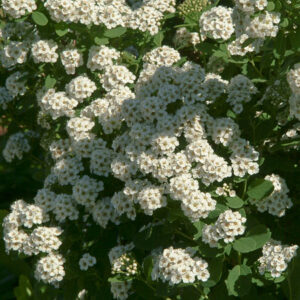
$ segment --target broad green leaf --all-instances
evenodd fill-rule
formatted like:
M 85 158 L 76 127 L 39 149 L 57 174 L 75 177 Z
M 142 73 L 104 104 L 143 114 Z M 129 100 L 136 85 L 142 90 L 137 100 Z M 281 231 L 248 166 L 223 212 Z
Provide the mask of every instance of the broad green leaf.
M 58 36 L 61 37 L 67 34 L 68 32 L 68 25 L 65 23 L 57 23 L 59 24 L 55 24 L 55 31 Z
M 242 238 L 235 240 L 233 244 L 233 248 L 237 251 L 242 253 L 246 253 L 251 252 L 257 249 L 255 240 L 249 237 L 242 237 Z
M 46 77 L 45 83 L 45 87 L 48 89 L 52 88 L 54 87 L 56 83 L 56 79 L 52 77 L 49 75 Z
M 104 36 L 108 38 L 116 38 L 122 36 L 127 30 L 126 28 L 122 27 L 117 27 L 115 28 L 106 30 L 104 33 Z
M 227 278 L 225 281 L 229 296 L 242 296 L 247 294 L 251 287 L 251 278 L 249 275 L 251 274 L 251 270 L 248 266 L 242 265 L 237 265 L 231 270 L 230 270 Z
M 270 231 L 265 225 L 259 224 L 250 229 L 246 236 L 249 237 L 255 241 L 256 245 L 256 249 L 258 249 L 262 247 L 266 242 L 268 242 L 271 237 L 271 233 Z
M 196 235 L 195 233 L 194 236 L 194 240 L 198 240 L 202 235 L 202 230 L 205 224 L 201 221 L 196 221 L 198 222 L 194 222 L 193 224 L 195 228 L 197 231 Z
M 159 32 L 155 35 L 153 40 L 156 46 L 159 47 L 163 44 L 162 43 L 164 37 L 164 33 L 161 31 Z
M 94 40 L 95 44 L 100 45 L 104 45 L 109 43 L 109 39 L 107 38 L 103 38 L 95 37 Z
M 219 281 L 221 279 L 223 268 L 224 257 L 223 255 L 216 258 L 213 258 L 209 263 L 208 269 L 210 274 L 210 275 L 209 279 L 201 284 L 205 287 L 212 287 L 216 285 Z
M 258 178 L 254 180 L 249 186 L 247 193 L 249 196 L 250 197 L 256 200 L 260 200 L 266 197 L 271 194 L 274 188 L 273 184 L 270 181 L 263 179 Z
M 44 26 L 48 24 L 48 19 L 43 13 L 38 11 L 34 11 L 32 14 L 32 18 L 33 20 L 37 25 Z
M 143 266 L 144 273 L 147 279 L 147 280 L 151 280 L 151 274 L 153 266 L 153 260 L 151 255 L 149 256 L 148 256 L 144 259 Z
M 236 196 L 237 197 L 226 197 L 226 203 L 228 207 L 238 209 L 236 208 L 240 208 L 244 205 L 244 201 L 240 198 Z
M 14 288 L 14 293 L 16 297 L 17 300 L 29 300 L 33 299 L 33 293 L 31 284 L 29 280 L 26 276 L 22 275 L 20 275 L 19 280 L 19 286 Z
M 275 5 L 274 2 L 270 1 L 269 1 L 266 9 L 269 11 L 273 11 L 275 9 Z

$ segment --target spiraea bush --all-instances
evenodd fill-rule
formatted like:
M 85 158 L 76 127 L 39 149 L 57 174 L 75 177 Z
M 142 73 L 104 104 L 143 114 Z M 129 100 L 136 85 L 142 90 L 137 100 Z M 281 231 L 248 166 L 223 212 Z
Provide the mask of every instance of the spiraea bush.
M 19 285 L 14 290 L 16 299 L 170 299 L 174 300 L 223 299 L 300 299 L 299 280 L 300 272 L 298 216 L 300 212 L 299 166 L 300 124 L 300 37 L 299 0 L 261 0 L 212 1 L 192 0 L 63 0 L 1 0 L 0 58 L 1 66 L 0 92 L 1 124 L 6 132 L 1 141 L 2 165 L 17 169 L 23 160 L 36 167 L 32 179 L 39 182 L 40 188 L 32 187 L 33 198 L 26 195 L 14 199 L 9 208 L 1 211 L 2 227 L 1 261 L 23 265 Z

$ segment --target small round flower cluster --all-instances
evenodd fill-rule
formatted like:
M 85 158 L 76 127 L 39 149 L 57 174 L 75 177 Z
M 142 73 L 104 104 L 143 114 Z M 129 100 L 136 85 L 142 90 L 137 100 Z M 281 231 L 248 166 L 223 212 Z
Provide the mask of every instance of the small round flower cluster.
M 229 84 L 227 88 L 228 92 L 228 97 L 226 101 L 232 106 L 234 112 L 237 113 L 241 113 L 243 110 L 243 103 L 247 103 L 251 100 L 251 96 L 257 93 L 257 89 L 251 81 L 246 76 L 239 74 L 231 79 Z
M 62 223 L 66 221 L 66 219 L 73 220 L 77 220 L 79 215 L 79 211 L 77 210 L 75 201 L 74 201 L 73 197 L 67 194 L 58 194 L 55 199 L 53 212 L 55 216 L 55 218 L 58 222 Z
M 235 197 L 236 195 L 236 191 L 231 188 L 231 184 L 224 183 L 222 186 L 223 187 L 218 187 L 216 190 L 216 194 L 220 196 L 224 196 L 227 197 L 227 196 L 231 197 Z
M 151 51 L 145 54 L 143 58 L 144 63 L 146 63 L 159 66 L 171 66 L 175 63 L 181 58 L 180 53 L 176 50 L 170 47 L 166 46 L 162 46 L 154 49 Z
M 119 88 L 129 83 L 133 83 L 136 78 L 134 74 L 128 70 L 125 66 L 119 65 L 112 65 L 114 66 L 110 66 L 106 67 L 103 75 L 99 75 L 101 84 L 106 91 L 108 91 Z
M 228 8 L 223 6 L 216 6 L 205 12 L 201 15 L 199 22 L 201 36 L 216 39 L 228 40 L 234 32 L 234 26 L 232 18 L 232 8 Z
M 188 15 L 195 13 L 198 13 L 202 11 L 209 3 L 209 1 L 205 0 L 185 0 L 179 5 L 178 5 L 177 9 L 181 17 L 186 17 L 184 16 Z
M 62 185 L 66 185 L 71 184 L 75 182 L 79 179 L 79 173 L 84 170 L 81 160 L 77 157 L 67 157 L 61 159 L 57 161 L 52 170 L 53 174 L 57 176 L 58 182 Z
M 14 97 L 18 96 L 19 95 L 23 96 L 25 94 L 26 90 L 26 80 L 22 80 L 22 77 L 26 75 L 28 73 L 24 72 L 22 73 L 18 71 L 13 73 L 6 78 L 5 86 L 9 93 Z
M 30 234 L 27 232 L 33 227 L 49 221 L 49 217 L 46 213 L 40 206 L 28 204 L 22 200 L 18 200 L 11 205 L 11 212 L 3 219 L 3 229 L 6 252 L 13 250 L 26 255 L 37 255 L 41 252 L 48 255 L 39 259 L 35 271 L 35 276 L 37 280 L 42 280 L 47 283 L 57 285 L 58 282 L 62 280 L 65 274 L 63 266 L 64 260 L 62 256 L 56 252 L 62 244 L 58 237 L 63 233 L 60 227 L 49 227 L 39 226 L 34 228 Z M 25 231 L 20 227 L 25 227 Z
M 114 299 L 122 300 L 126 300 L 128 298 L 129 294 L 129 290 L 131 289 L 132 285 L 132 281 L 124 281 L 122 282 L 111 282 L 111 292 L 113 295 Z
M 264 245 L 262 251 L 262 256 L 258 259 L 259 265 L 259 270 L 260 274 L 265 274 L 267 271 L 274 278 L 280 277 L 282 273 L 287 269 L 288 264 L 296 254 L 298 247 L 297 245 L 290 246 L 286 245 L 282 245 L 280 241 L 277 241 L 272 239 Z
M 246 222 L 246 218 L 242 217 L 239 212 L 234 212 L 231 210 L 227 210 L 220 214 L 217 220 L 214 225 L 205 225 L 202 232 L 202 242 L 209 244 L 211 248 L 217 247 L 217 244 L 220 239 L 223 239 L 225 243 L 229 243 L 235 240 L 235 236 L 244 234 L 245 228 L 244 223 Z
M 187 249 L 169 247 L 163 250 L 162 254 L 158 255 L 155 259 L 154 264 L 151 275 L 153 280 L 161 279 L 163 282 L 167 282 L 171 285 L 182 283 L 194 283 L 196 279 L 204 282 L 207 281 L 210 276 L 209 272 L 207 268 L 208 266 L 207 262 L 203 259 L 199 257 L 195 256 L 195 251 L 190 248 L 185 248 Z
M 275 216 L 281 217 L 285 215 L 285 210 L 291 208 L 293 204 L 291 200 L 288 196 L 289 190 L 285 181 L 285 180 L 278 175 L 274 174 L 265 176 L 265 180 L 271 181 L 274 187 L 273 192 L 269 196 L 264 199 L 259 201 L 251 200 L 251 203 L 257 206 L 258 211 L 263 212 L 267 211 L 271 214 Z
M 291 116 L 296 118 L 296 119 L 300 120 L 300 63 L 298 63 L 293 66 L 293 69 L 290 70 L 287 75 L 287 80 L 290 87 L 292 91 L 292 94 L 289 99 L 290 109 L 290 114 Z
M 233 10 L 232 18 L 235 29 L 235 33 L 236 39 L 228 44 L 228 49 L 231 55 L 239 55 L 243 56 L 249 52 L 258 52 L 263 44 L 265 37 L 276 37 L 278 30 L 278 25 L 280 21 L 280 14 L 276 12 L 272 12 L 264 11 L 258 14 L 252 11 L 253 6 L 251 4 L 249 0 L 245 1 L 246 5 L 250 9 L 247 13 L 244 9 L 241 10 L 238 4 Z M 260 3 L 260 10 L 264 9 L 265 0 L 259 1 L 253 1 L 253 3 Z M 242 45 L 250 38 L 255 40 L 250 43 L 246 46 Z M 239 0 L 236 1 L 240 2 Z
M 87 66 L 92 71 L 99 70 L 103 70 L 109 66 L 112 66 L 114 61 L 115 61 L 120 57 L 120 53 L 116 50 L 115 49 L 104 46 L 92 46 L 89 51 Z
M 0 52 L 0 59 L 1 63 L 4 68 L 10 68 L 18 64 L 22 64 L 26 62 L 27 58 L 28 48 L 28 46 L 26 42 L 14 41 L 10 41 L 10 43 L 9 44 L 4 46 L 2 50 Z
M 81 75 L 77 77 L 73 79 L 72 79 L 70 83 L 66 85 L 66 90 L 69 96 L 76 99 L 79 103 L 83 101 L 85 99 L 90 97 L 94 92 L 97 89 L 95 83 L 89 79 L 86 75 Z
M 59 282 L 63 280 L 65 273 L 63 265 L 65 262 L 65 260 L 62 255 L 56 253 L 52 253 L 40 259 L 37 264 L 34 275 L 37 280 L 41 280 L 47 283 L 52 284 L 56 287 L 58 287 Z
M 36 95 L 38 103 L 42 110 L 44 112 L 51 115 L 52 119 L 56 119 L 62 116 L 66 116 L 71 117 L 75 114 L 73 109 L 78 105 L 78 101 L 73 98 L 68 97 L 66 93 L 64 92 L 55 92 L 55 89 L 49 89 L 45 91 L 46 90 L 42 89 L 38 91 Z
M 58 45 L 52 40 L 40 40 L 32 44 L 31 50 L 34 62 L 37 63 L 54 63 L 56 62 L 58 58 L 58 54 L 56 52 Z
M 23 132 L 20 132 L 10 135 L 2 152 L 2 154 L 4 158 L 7 162 L 12 162 L 15 157 L 19 158 L 17 159 L 22 159 L 24 153 L 29 152 L 31 148 L 25 134 Z
M 80 259 L 79 262 L 80 270 L 85 271 L 89 269 L 87 268 L 94 266 L 96 263 L 96 259 L 95 257 L 90 255 L 89 253 L 85 253 Z
M 73 196 L 76 202 L 79 204 L 89 207 L 94 206 L 98 193 L 104 189 L 103 182 L 101 181 L 97 181 L 94 179 L 86 175 L 85 175 L 77 181 L 73 186 Z
M 33 11 L 37 9 L 37 6 L 35 0 L 21 0 L 23 1 L 17 0 L 3 0 L 1 6 L 5 13 L 14 18 L 19 18 L 24 15 L 32 13 Z
M 67 74 L 75 74 L 76 68 L 77 68 L 83 65 L 83 58 L 81 53 L 76 49 L 67 49 L 63 51 L 62 51 L 60 55 L 61 61 L 65 69 Z
M 192 45 L 195 45 L 200 43 L 200 38 L 198 33 L 196 32 L 190 32 L 184 27 L 177 29 L 175 36 L 174 37 L 174 42 L 175 46 L 180 47 L 184 47 Z
M 112 267 L 112 274 L 124 274 L 125 276 L 129 276 L 134 275 L 137 273 L 137 269 L 138 265 L 136 260 L 132 257 L 126 253 L 122 255 L 118 258 L 119 259 L 114 260 Z

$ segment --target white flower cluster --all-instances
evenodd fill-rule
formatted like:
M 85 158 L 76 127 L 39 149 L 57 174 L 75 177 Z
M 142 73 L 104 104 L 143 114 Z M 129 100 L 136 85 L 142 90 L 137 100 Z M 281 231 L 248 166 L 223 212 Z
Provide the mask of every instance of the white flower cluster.
M 93 0 L 89 1 L 81 0 L 66 0 L 62 2 L 59 0 L 47 0 L 44 4 L 52 19 L 56 21 L 81 23 L 86 25 L 93 24 L 98 25 L 103 24 L 110 29 L 118 26 L 127 27 L 134 29 L 138 29 L 142 31 L 148 31 L 153 35 L 158 32 L 161 20 L 165 12 L 175 12 L 175 0 L 164 0 L 158 1 L 154 0 L 140 1 L 132 7 L 129 6 L 126 0 L 111 1 L 103 0 Z
M 216 6 L 207 11 L 202 14 L 199 21 L 200 31 L 201 36 L 216 39 L 228 40 L 234 32 L 234 26 L 232 18 L 232 12 L 233 14 L 232 8 L 228 8 L 223 6 Z
M 239 212 L 234 212 L 231 210 L 227 210 L 220 214 L 217 220 L 214 225 L 205 225 L 202 232 L 202 242 L 209 244 L 210 247 L 217 247 L 217 244 L 220 239 L 223 239 L 225 243 L 229 243 L 234 241 L 235 237 L 244 233 L 245 229 L 244 223 L 246 222 L 246 218 L 242 217 Z
M 89 253 L 84 253 L 86 254 L 83 254 L 79 261 L 80 270 L 85 271 L 89 269 L 87 268 L 94 266 L 96 263 L 96 259 L 95 257 L 90 255 Z
M 151 51 L 145 54 L 143 58 L 144 63 L 146 63 L 159 66 L 171 66 L 175 63 L 181 58 L 180 53 L 176 50 L 168 46 L 163 46 L 154 49 Z
M 58 54 L 56 52 L 58 45 L 52 40 L 40 40 L 32 44 L 31 50 L 34 62 L 37 63 L 54 63 L 56 62 L 58 58 Z
M 10 135 L 2 152 L 2 154 L 4 158 L 7 162 L 12 162 L 12 161 L 16 156 L 19 160 L 23 158 L 23 154 L 30 151 L 31 148 L 25 134 L 23 132 L 20 132 Z
M 65 68 L 67 74 L 75 74 L 77 68 L 83 65 L 83 58 L 81 53 L 76 49 L 67 49 L 63 51 L 62 51 L 60 55 L 61 61 L 63 65 Z
M 42 90 L 38 91 L 36 97 L 37 95 L 37 101 L 43 112 L 50 114 L 52 118 L 54 120 L 62 116 L 66 116 L 71 117 L 75 114 L 73 109 L 78 105 L 78 101 L 73 98 L 69 97 L 68 96 L 65 92 L 56 92 L 55 89 L 48 89 L 46 92 L 43 88 Z
M 265 176 L 265 180 L 271 181 L 274 187 L 273 192 L 269 196 L 262 200 L 258 201 L 252 200 L 251 202 L 257 206 L 258 211 L 263 212 L 267 211 L 271 214 L 275 216 L 281 217 L 285 215 L 285 210 L 291 208 L 293 204 L 291 200 L 288 196 L 289 190 L 286 183 L 284 179 L 278 175 L 274 174 Z
M 61 254 L 53 253 L 50 254 L 40 259 L 37 264 L 34 275 L 37 280 L 41 280 L 47 283 L 53 284 L 56 287 L 58 287 L 59 282 L 63 280 L 65 273 L 63 265 L 65 262 L 65 260 Z
M 1 29 L 2 36 L 0 39 L 3 39 L 3 45 L 0 51 L 0 61 L 3 67 L 8 69 L 12 69 L 19 64 L 24 64 L 27 60 L 27 55 L 31 47 L 32 43 L 40 39 L 38 35 L 37 31 L 34 26 L 27 22 L 21 22 L 15 23 L 11 22 L 7 22 L 2 30 Z
M 218 187 L 216 190 L 216 194 L 220 195 L 218 196 L 223 196 L 227 197 L 227 196 L 231 197 L 235 197 L 236 195 L 236 191 L 231 188 L 231 184 L 224 183 L 222 186 L 223 187 Z
M 246 103 L 250 101 L 252 95 L 257 93 L 257 89 L 251 81 L 251 80 L 246 77 L 246 76 L 239 74 L 231 79 L 229 84 L 227 88 L 228 92 L 228 97 L 226 101 L 232 106 L 233 110 L 235 113 L 239 113 L 243 111 L 243 103 Z
M 92 95 L 96 89 L 96 84 L 92 81 L 85 75 L 81 75 L 77 77 L 73 79 L 72 79 L 70 83 L 66 85 L 66 90 L 69 96 L 76 99 L 79 103 L 81 102 Z
M 21 0 L 23 1 L 17 0 L 2 0 L 2 4 L 1 5 L 4 12 L 14 18 L 19 18 L 24 15 L 28 13 L 30 13 L 37 9 L 37 6 L 35 0 Z
M 259 265 L 259 270 L 260 274 L 265 274 L 267 271 L 274 278 L 280 277 L 282 273 L 287 269 L 288 264 L 296 254 L 298 247 L 297 245 L 290 246 L 286 245 L 282 245 L 280 241 L 277 241 L 272 239 L 264 245 L 262 251 L 262 256 L 258 259 Z
M 18 200 L 11 205 L 11 212 L 3 219 L 3 229 L 6 252 L 13 250 L 26 255 L 37 255 L 40 253 L 47 253 L 47 255 L 38 261 L 35 271 L 35 276 L 37 280 L 43 280 L 44 282 L 56 285 L 60 281 L 63 279 L 65 273 L 63 266 L 64 260 L 62 256 L 56 252 L 62 244 L 58 237 L 62 234 L 62 229 L 58 227 L 35 226 L 49 221 L 49 217 L 45 211 L 40 206 L 28 204 L 22 200 Z M 31 233 L 27 233 L 33 226 L 34 228 Z M 26 229 L 24 231 L 22 227 Z
M 137 272 L 137 267 L 138 265 L 136 260 L 132 257 L 131 257 L 129 253 L 134 247 L 133 243 L 129 243 L 131 244 L 117 246 L 111 249 L 109 253 L 109 258 L 112 270 L 112 274 L 122 273 L 126 276 L 130 276 L 136 274 Z
M 113 295 L 114 299 L 121 300 L 125 300 L 128 298 L 129 292 L 132 286 L 132 281 L 124 281 L 122 282 L 111 282 L 111 291 Z
M 290 114 L 291 116 L 296 118 L 296 119 L 300 120 L 300 63 L 298 63 L 293 66 L 293 69 L 290 70 L 287 75 L 287 80 L 290 87 L 292 91 L 292 94 L 289 99 L 290 110 Z
M 99 70 L 103 70 L 109 66 L 112 66 L 116 60 L 120 57 L 120 53 L 116 50 L 115 49 L 104 46 L 92 46 L 89 51 L 89 55 L 88 59 L 87 66 L 92 71 Z
M 163 250 L 162 254 L 158 255 L 155 259 L 154 264 L 152 271 L 152 280 L 156 280 L 160 279 L 164 282 L 168 282 L 171 286 L 182 282 L 185 283 L 194 283 L 196 279 L 204 282 L 207 281 L 210 276 L 208 269 L 208 265 L 206 261 L 199 257 L 195 256 L 195 251 L 190 248 L 185 248 L 187 249 L 169 247 Z
M 75 185 L 73 185 L 73 196 L 75 200 L 78 204 L 84 205 L 88 207 L 94 206 L 98 193 L 104 189 L 103 182 L 101 181 L 97 181 L 94 179 L 86 175 L 85 175 L 77 181 Z
M 4 68 L 10 68 L 18 64 L 22 64 L 26 62 L 27 58 L 28 49 L 28 45 L 26 42 L 16 41 L 11 41 L 9 44 L 4 46 L 2 50 L 0 50 L 0 59 L 1 63 Z
M 182 47 L 191 45 L 195 45 L 200 43 L 200 39 L 199 34 L 198 32 L 190 32 L 184 27 L 177 29 L 175 36 L 174 37 L 174 44 L 178 47 Z
M 28 73 L 22 73 L 18 71 L 13 73 L 6 78 L 5 86 L 8 92 L 14 97 L 18 96 L 19 95 L 23 96 L 25 94 L 26 90 L 26 80 L 22 80 L 22 77 L 26 75 Z

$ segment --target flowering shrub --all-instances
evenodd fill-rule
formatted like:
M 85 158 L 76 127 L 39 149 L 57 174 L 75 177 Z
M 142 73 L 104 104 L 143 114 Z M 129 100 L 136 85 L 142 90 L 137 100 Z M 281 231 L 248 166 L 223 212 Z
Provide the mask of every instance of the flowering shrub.
M 177 1 L 173 0 L 77 0 L 15 1 L 1 0 L 1 50 L 0 106 L 3 126 L 7 130 L 2 147 L 3 160 L 14 166 L 23 160 L 36 163 L 41 172 L 37 174 L 40 185 L 33 198 L 14 199 L 9 210 L 2 210 L 3 248 L 12 260 L 21 261 L 30 269 L 15 290 L 16 299 L 180 299 L 285 299 L 299 299 L 300 293 L 297 283 L 300 267 L 298 249 L 299 233 L 296 225 L 299 212 L 300 78 L 298 13 L 300 2 L 256 0 L 215 2 L 196 0 Z

